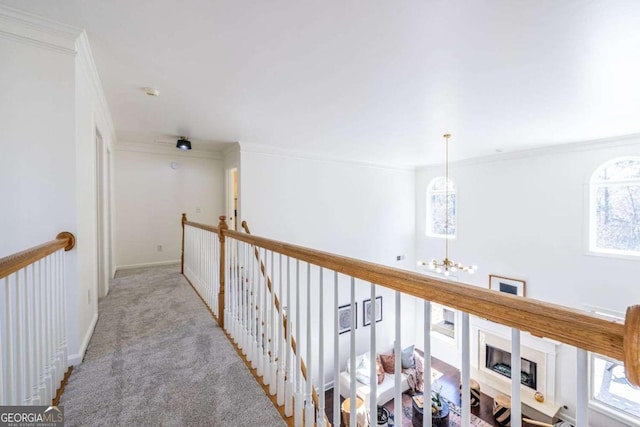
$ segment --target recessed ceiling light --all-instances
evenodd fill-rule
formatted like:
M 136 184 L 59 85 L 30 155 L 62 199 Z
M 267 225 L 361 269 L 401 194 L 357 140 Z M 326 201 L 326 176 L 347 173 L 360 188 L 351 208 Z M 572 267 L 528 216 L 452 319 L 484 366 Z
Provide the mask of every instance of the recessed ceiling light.
M 155 97 L 159 96 L 160 93 L 158 89 L 150 87 L 144 87 L 143 89 L 147 95 L 151 96 L 155 96 Z
M 504 151 L 501 149 L 496 149 L 495 152 L 497 153 L 501 153 Z

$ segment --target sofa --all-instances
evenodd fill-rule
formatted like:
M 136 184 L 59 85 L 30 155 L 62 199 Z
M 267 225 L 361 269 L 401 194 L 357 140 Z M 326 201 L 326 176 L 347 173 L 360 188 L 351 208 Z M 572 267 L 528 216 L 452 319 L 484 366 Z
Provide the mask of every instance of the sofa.
M 368 407 L 371 390 L 369 381 L 371 357 L 369 352 L 356 356 L 356 396 L 362 398 Z M 403 368 L 401 374 L 401 391 L 404 392 L 417 386 L 422 389 L 421 381 L 419 385 L 416 384 L 415 377 L 422 375 L 423 357 L 415 351 L 411 345 L 403 350 L 403 362 L 405 362 L 410 355 L 415 359 L 415 368 Z M 384 369 L 384 374 L 382 379 L 377 385 L 376 392 L 377 404 L 382 405 L 394 398 L 395 386 L 395 374 L 388 373 L 389 369 Z M 350 397 L 352 387 L 350 369 L 350 362 L 348 359 L 345 369 L 339 374 L 340 390 L 340 395 L 344 398 Z M 393 347 L 377 353 L 376 358 L 378 365 L 378 372 L 380 372 L 380 364 L 387 367 L 391 364 L 393 367 L 393 357 L 389 358 L 388 356 L 393 356 Z M 380 363 L 381 358 L 385 359 L 387 363 Z M 409 364 L 401 363 L 404 366 Z

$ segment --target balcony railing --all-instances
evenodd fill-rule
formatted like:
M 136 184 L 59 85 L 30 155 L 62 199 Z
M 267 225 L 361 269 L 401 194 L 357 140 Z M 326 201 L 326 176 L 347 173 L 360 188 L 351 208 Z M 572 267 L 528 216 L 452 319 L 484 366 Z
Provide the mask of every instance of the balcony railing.
M 469 318 L 473 315 L 507 327 L 511 330 L 511 371 L 521 372 L 520 332 L 552 339 L 576 348 L 577 380 L 577 399 L 576 422 L 578 426 L 588 426 L 587 352 L 594 352 L 625 362 L 627 380 L 640 385 L 640 305 L 628 307 L 625 323 L 601 318 L 584 311 L 453 282 L 230 230 L 221 216 L 217 227 L 189 222 L 183 214 L 183 272 L 257 373 L 286 417 L 292 417 L 295 426 L 329 424 L 325 414 L 325 384 L 333 382 L 334 392 L 333 407 L 334 425 L 340 425 L 340 361 L 348 356 L 350 384 L 356 384 L 356 355 L 368 351 L 376 355 L 380 342 L 389 338 L 389 327 L 382 331 L 374 320 L 369 324 L 369 340 L 356 336 L 357 298 L 365 298 L 374 302 L 381 292 L 393 296 L 392 313 L 394 353 L 399 355 L 406 344 L 418 344 L 424 348 L 424 396 L 431 396 L 431 337 L 429 331 L 432 301 L 461 311 L 461 424 L 470 424 L 470 385 L 471 363 Z M 402 317 L 404 296 L 415 297 L 424 312 L 419 317 L 424 333 L 419 343 L 403 341 L 403 328 Z M 521 383 L 511 379 L 511 426 L 521 426 Z M 395 357 L 394 414 L 402 413 L 401 358 Z M 369 414 L 377 414 L 377 385 L 375 379 L 367 389 L 366 403 Z M 346 396 L 354 402 L 360 393 L 353 385 Z M 356 425 L 356 411 L 350 411 L 349 425 Z M 371 304 L 370 319 L 377 319 L 376 304 Z M 370 363 L 370 378 L 376 378 L 376 363 Z M 423 420 L 425 426 L 431 426 L 431 416 Z

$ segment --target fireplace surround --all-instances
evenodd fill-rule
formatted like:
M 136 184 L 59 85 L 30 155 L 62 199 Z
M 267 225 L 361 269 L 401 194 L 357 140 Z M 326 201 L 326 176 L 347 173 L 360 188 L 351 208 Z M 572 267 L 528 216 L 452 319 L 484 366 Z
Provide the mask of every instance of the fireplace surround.
M 521 371 L 521 397 L 523 404 L 523 413 L 530 412 L 526 407 L 537 412 L 535 416 L 544 415 L 549 422 L 557 413 L 561 406 L 555 402 L 555 382 L 556 354 L 560 343 L 550 339 L 534 337 L 526 332 L 522 332 L 520 341 Z M 498 394 L 511 395 L 510 367 L 511 361 L 511 329 L 507 327 L 476 317 L 472 317 L 470 326 L 471 338 L 470 347 L 471 353 L 472 375 L 481 385 L 483 392 L 493 397 Z M 544 403 L 537 402 L 534 395 L 537 391 L 544 396 Z

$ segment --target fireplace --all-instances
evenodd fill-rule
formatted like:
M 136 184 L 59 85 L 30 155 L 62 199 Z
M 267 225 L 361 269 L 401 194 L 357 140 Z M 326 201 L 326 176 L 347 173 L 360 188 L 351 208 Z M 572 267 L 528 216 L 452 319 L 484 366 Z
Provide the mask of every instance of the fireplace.
M 500 348 L 485 344 L 486 350 L 485 367 L 490 370 L 511 379 L 511 353 Z M 521 384 L 533 390 L 537 390 L 537 363 L 529 360 L 523 357 L 521 360 L 521 371 L 520 378 Z

